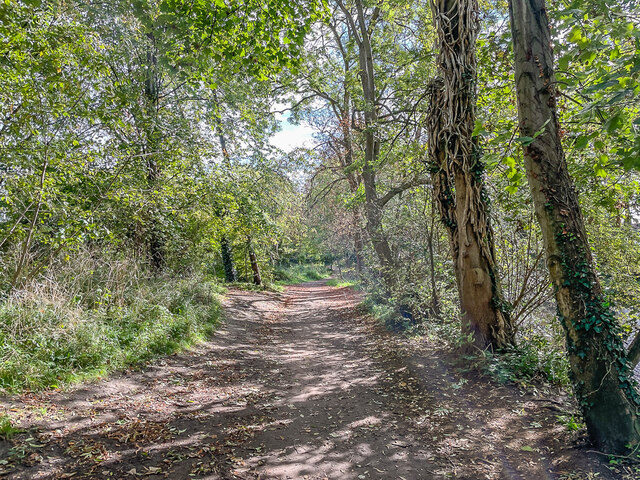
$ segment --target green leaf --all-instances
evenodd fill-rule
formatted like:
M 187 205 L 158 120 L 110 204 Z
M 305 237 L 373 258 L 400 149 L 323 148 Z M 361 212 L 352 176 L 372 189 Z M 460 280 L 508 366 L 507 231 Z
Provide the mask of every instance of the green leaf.
M 613 133 L 617 130 L 623 125 L 623 118 L 621 114 L 617 113 L 609 118 L 605 123 L 604 127 L 609 134 Z
M 528 146 L 532 144 L 535 139 L 534 137 L 524 136 L 525 137 L 520 137 L 516 139 L 516 142 L 520 143 L 523 146 Z
M 569 62 L 573 57 L 573 56 L 569 54 L 563 56 L 559 58 L 558 63 L 558 69 L 561 70 L 567 70 L 569 66 Z
M 480 120 L 476 120 L 472 134 L 472 137 L 480 136 L 484 136 L 487 132 L 485 129 L 483 124 Z
M 580 26 L 574 26 L 571 31 L 569 35 L 568 40 L 570 42 L 577 43 L 581 41 L 582 41 L 583 37 L 582 36 L 582 31 Z
M 533 137 L 534 139 L 541 135 L 545 132 L 546 128 L 546 127 L 551 120 L 551 118 L 549 118 L 542 126 L 539 130 L 534 133 Z
M 579 150 L 585 149 L 588 144 L 590 138 L 586 135 L 580 135 L 576 140 L 573 147 Z

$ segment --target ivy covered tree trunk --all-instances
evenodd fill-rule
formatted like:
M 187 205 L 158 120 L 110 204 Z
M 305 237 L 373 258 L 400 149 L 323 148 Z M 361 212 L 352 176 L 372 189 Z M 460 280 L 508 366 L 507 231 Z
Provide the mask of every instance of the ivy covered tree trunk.
M 478 7 L 476 0 L 436 0 L 432 5 L 439 41 L 438 64 L 441 76 L 432 82 L 428 124 L 429 132 L 429 157 L 434 169 L 433 179 L 436 201 L 444 224 L 448 230 L 463 318 L 462 324 L 463 332 L 473 334 L 474 342 L 480 348 L 502 349 L 514 344 L 514 329 L 500 291 L 495 260 L 493 235 L 489 220 L 488 209 L 483 181 L 484 170 L 480 149 L 472 135 L 475 122 L 476 84 L 476 67 L 475 44 L 479 26 L 477 16 Z
M 520 131 L 525 142 L 524 153 L 526 170 L 538 220 L 541 226 L 551 280 L 554 287 L 560 321 L 565 329 L 567 348 L 575 394 L 582 410 L 590 437 L 600 449 L 614 453 L 625 453 L 629 446 L 640 445 L 640 422 L 638 417 L 640 398 L 631 381 L 632 373 L 628 364 L 618 325 L 602 292 L 595 269 L 576 192 L 569 175 L 561 142 L 556 105 L 556 89 L 550 31 L 544 0 L 510 0 L 510 12 L 515 60 L 515 69 Z
M 226 236 L 223 236 L 221 242 L 221 253 L 225 275 L 225 280 L 228 282 L 235 282 L 237 279 L 236 272 L 233 261 L 232 248 Z
M 252 271 L 253 277 L 253 283 L 256 285 L 260 285 L 262 284 L 260 271 L 256 255 L 251 244 L 251 240 L 249 237 L 247 244 L 249 259 Z

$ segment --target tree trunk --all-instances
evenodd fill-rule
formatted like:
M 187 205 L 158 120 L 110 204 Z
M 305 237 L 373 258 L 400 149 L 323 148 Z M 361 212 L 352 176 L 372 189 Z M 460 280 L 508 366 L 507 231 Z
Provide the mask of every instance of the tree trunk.
M 365 204 L 364 211 L 366 219 L 366 229 L 375 252 L 381 265 L 381 272 L 386 285 L 389 290 L 393 287 L 396 270 L 396 262 L 382 224 L 382 207 L 379 203 L 377 194 L 375 165 L 379 156 L 380 142 L 377 135 L 378 121 L 378 108 L 376 96 L 373 56 L 369 29 L 366 24 L 363 6 L 361 0 L 356 0 L 357 19 L 353 19 L 348 11 L 343 6 L 343 11 L 346 15 L 358 47 L 360 72 L 359 76 L 361 83 L 365 105 L 364 111 L 365 129 L 364 133 L 365 141 L 364 163 L 362 173 L 365 195 Z
M 260 285 L 262 284 L 260 271 L 256 255 L 253 249 L 251 244 L 251 240 L 249 238 L 247 245 L 248 249 L 248 253 L 252 271 L 253 273 L 253 283 L 256 285 Z
M 566 342 L 575 394 L 582 410 L 590 437 L 601 450 L 614 453 L 627 452 L 628 446 L 640 445 L 640 422 L 638 418 L 640 398 L 633 384 L 618 325 L 602 292 L 594 265 L 576 192 L 569 175 L 560 138 L 556 104 L 556 89 L 550 31 L 544 0 L 510 0 L 510 13 L 515 59 L 515 75 L 521 136 L 532 138 L 524 147 L 525 165 L 537 217 L 541 227 L 550 275 L 554 287 L 560 320 L 566 332 Z
M 432 291 L 432 313 L 437 318 L 441 317 L 440 303 L 437 289 L 435 269 L 434 250 L 434 244 L 435 222 L 436 215 L 434 198 L 432 198 L 431 205 L 432 203 L 431 224 L 427 236 L 427 245 L 429 262 L 431 287 Z
M 335 44 L 343 62 L 342 83 L 343 94 L 341 102 L 332 102 L 332 109 L 341 131 L 341 136 L 336 153 L 344 176 L 347 181 L 351 193 L 356 196 L 361 180 L 353 164 L 354 160 L 352 134 L 353 125 L 351 103 L 351 60 L 349 52 L 342 39 L 342 34 L 330 20 L 327 25 L 332 32 Z M 358 206 L 354 206 L 352 212 L 352 228 L 350 232 L 354 249 L 357 273 L 362 273 L 364 269 L 363 244 L 363 233 L 360 224 L 360 212 Z M 319 95 L 330 98 L 326 91 L 316 90 Z M 351 31 L 348 29 L 348 40 L 352 39 Z M 345 7 L 341 4 L 340 8 Z
M 147 47 L 147 56 L 145 87 L 144 91 L 147 102 L 147 135 L 145 148 L 147 166 L 147 183 L 151 195 L 155 195 L 156 186 L 159 179 L 159 169 L 156 158 L 156 150 L 158 146 L 160 133 L 158 126 L 158 104 L 159 100 L 156 50 L 154 34 L 150 33 L 147 36 L 149 43 Z M 152 198 L 147 228 L 147 238 L 150 264 L 154 270 L 159 271 L 165 264 L 165 239 L 158 220 L 158 206 L 156 200 Z
M 364 256 L 363 258 L 364 245 L 362 233 L 360 225 L 359 216 L 357 209 L 354 213 L 354 230 L 353 234 L 354 246 L 356 261 L 356 272 L 361 275 L 364 271 Z
M 490 224 L 483 180 L 484 168 L 479 147 L 472 136 L 475 120 L 475 93 L 476 71 L 475 44 L 478 28 L 476 0 L 435 0 L 432 6 L 439 37 L 440 49 L 438 60 L 441 77 L 432 82 L 429 121 L 429 158 L 434 167 L 434 185 L 436 199 L 442 220 L 448 231 L 461 304 L 463 332 L 473 334 L 475 345 L 481 348 L 501 349 L 513 345 L 515 332 L 499 287 L 494 251 L 493 234 Z
M 223 236 L 221 240 L 221 253 L 225 275 L 225 280 L 228 282 L 235 282 L 237 279 L 236 273 L 233 261 L 232 248 L 226 236 Z

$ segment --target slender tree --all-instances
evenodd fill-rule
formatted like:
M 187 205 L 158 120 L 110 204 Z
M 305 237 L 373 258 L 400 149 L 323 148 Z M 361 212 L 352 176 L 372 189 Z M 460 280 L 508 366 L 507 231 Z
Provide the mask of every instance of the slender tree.
M 483 182 L 484 168 L 477 139 L 472 136 L 475 122 L 476 92 L 476 66 L 475 43 L 479 27 L 477 2 L 473 0 L 434 0 L 432 7 L 439 43 L 438 67 L 440 76 L 432 82 L 430 110 L 428 117 L 429 157 L 434 169 L 435 196 L 443 223 L 448 229 L 463 318 L 462 327 L 464 332 L 473 334 L 475 344 L 481 348 L 504 348 L 514 344 L 514 329 L 500 290 L 494 250 L 493 232 L 490 223 L 487 200 Z
M 537 217 L 541 227 L 550 275 L 554 288 L 560 321 L 565 330 L 567 347 L 575 393 L 583 413 L 590 437 L 603 450 L 620 453 L 640 446 L 640 397 L 633 384 L 619 326 L 602 291 L 595 268 L 576 191 L 569 175 L 562 145 L 556 105 L 557 85 L 554 75 L 553 54 L 549 24 L 544 0 L 510 0 L 510 15 L 515 61 L 515 73 L 520 132 L 524 148 L 525 166 Z
M 366 226 L 371 242 L 380 262 L 384 277 L 388 286 L 393 283 L 393 271 L 397 268 L 396 262 L 382 224 L 382 207 L 376 186 L 376 174 L 375 163 L 380 152 L 380 139 L 377 133 L 378 113 L 379 107 L 376 96 L 376 90 L 373 53 L 371 41 L 373 26 L 380 15 L 380 8 L 376 7 L 367 25 L 364 10 L 361 0 L 355 0 L 356 11 L 354 15 L 340 0 L 338 3 L 346 18 L 350 33 L 357 46 L 358 52 L 359 74 L 364 104 L 364 155 L 362 171 L 362 178 L 364 186 L 365 200 L 364 210 L 367 222 Z
M 390 188 L 381 195 L 378 176 L 383 157 L 388 154 L 388 149 L 392 148 L 394 141 L 389 141 L 383 137 L 383 124 L 401 113 L 394 110 L 398 105 L 386 106 L 387 112 L 384 116 L 381 112 L 386 94 L 393 97 L 387 90 L 387 81 L 377 78 L 376 63 L 388 61 L 379 57 L 380 53 L 374 49 L 374 40 L 385 22 L 383 7 L 379 5 L 369 8 L 360 0 L 355 0 L 352 7 L 341 0 L 337 0 L 337 4 L 344 16 L 350 43 L 356 46 L 354 52 L 357 56 L 358 76 L 362 106 L 360 112 L 364 125 L 357 129 L 363 140 L 361 165 L 361 175 L 364 193 L 364 216 L 366 220 L 366 231 L 378 259 L 387 291 L 392 292 L 397 283 L 399 267 L 397 256 L 394 252 L 383 224 L 383 216 L 386 205 L 398 195 L 410 189 L 429 182 L 419 173 L 414 173 L 410 178 L 406 178 L 398 185 Z M 402 113 L 415 112 L 423 96 L 419 97 L 412 106 L 404 106 L 400 109 Z M 382 151 L 383 144 L 387 152 Z
M 162 134 L 159 128 L 159 101 L 161 78 L 158 72 L 157 46 L 154 33 L 147 33 L 146 38 L 147 42 L 145 60 L 143 67 L 146 71 L 144 82 L 145 113 L 143 122 L 145 134 L 144 144 L 141 146 L 146 160 L 148 190 L 153 193 L 156 189 L 162 172 L 158 163 L 157 152 Z M 155 199 L 153 197 L 150 202 L 151 207 L 149 217 L 146 225 L 149 261 L 154 270 L 160 270 L 165 264 L 165 240 L 159 224 L 161 224 Z

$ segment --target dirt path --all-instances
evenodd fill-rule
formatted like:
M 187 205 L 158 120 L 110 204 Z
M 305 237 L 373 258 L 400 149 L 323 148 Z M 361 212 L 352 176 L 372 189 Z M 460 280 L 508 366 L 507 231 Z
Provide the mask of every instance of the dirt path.
M 331 288 L 320 281 L 291 287 L 283 295 L 232 291 L 225 300 L 227 320 L 211 341 L 192 352 L 160 361 L 142 371 L 84 386 L 69 392 L 28 396 L 4 405 L 23 417 L 23 425 L 36 429 L 0 444 L 0 472 L 11 479 L 114 478 L 301 479 L 555 479 L 622 478 L 606 469 L 596 457 L 573 445 L 568 431 L 557 422 L 557 405 L 455 370 L 448 358 L 423 342 L 411 341 L 386 333 L 357 311 L 358 296 L 347 289 Z

